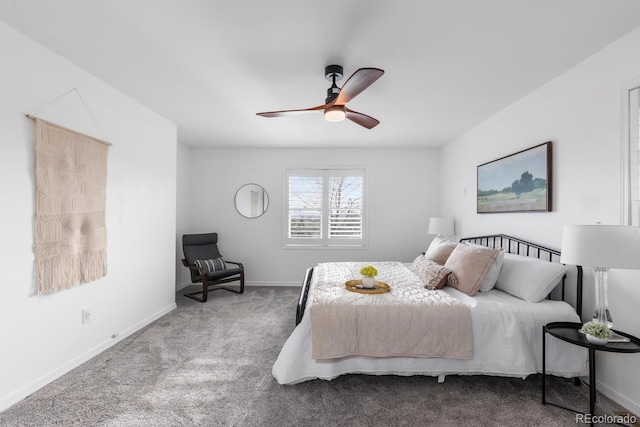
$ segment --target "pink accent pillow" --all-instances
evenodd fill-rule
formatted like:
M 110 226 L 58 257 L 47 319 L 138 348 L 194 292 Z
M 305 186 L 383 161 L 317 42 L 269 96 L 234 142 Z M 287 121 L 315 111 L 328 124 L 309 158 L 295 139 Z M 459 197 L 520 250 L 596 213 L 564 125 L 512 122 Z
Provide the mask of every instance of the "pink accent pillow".
M 459 243 L 451 253 L 444 265 L 447 269 L 451 270 L 457 279 L 457 283 L 453 283 L 449 280 L 449 285 L 470 296 L 475 296 L 477 293 L 483 280 L 499 254 L 500 250 L 461 243 Z
M 457 244 L 441 237 L 436 236 L 431 243 L 425 254 L 425 257 L 430 260 L 434 261 L 440 265 L 444 265 L 451 253 L 455 248 Z
M 421 279 L 425 286 L 424 287 L 430 290 L 440 289 L 444 287 L 451 273 L 450 270 L 432 260 L 426 259 L 423 255 L 419 255 L 413 262 L 411 269 Z

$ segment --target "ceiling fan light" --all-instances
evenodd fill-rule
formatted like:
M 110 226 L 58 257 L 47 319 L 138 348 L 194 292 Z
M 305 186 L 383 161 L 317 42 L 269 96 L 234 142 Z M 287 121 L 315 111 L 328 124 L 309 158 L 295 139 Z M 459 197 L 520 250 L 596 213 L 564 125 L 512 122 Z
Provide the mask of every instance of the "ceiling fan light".
M 344 120 L 346 116 L 346 112 L 345 111 L 344 106 L 338 105 L 334 105 L 324 110 L 324 116 L 326 121 L 333 122 L 338 122 Z

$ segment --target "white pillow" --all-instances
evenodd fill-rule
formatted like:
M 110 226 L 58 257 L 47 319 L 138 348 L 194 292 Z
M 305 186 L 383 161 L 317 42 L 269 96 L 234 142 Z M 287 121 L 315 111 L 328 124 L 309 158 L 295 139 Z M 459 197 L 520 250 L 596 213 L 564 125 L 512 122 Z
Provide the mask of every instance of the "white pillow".
M 529 302 L 538 302 L 544 299 L 560 282 L 566 271 L 566 267 L 562 264 L 540 260 L 536 258 L 506 253 L 503 260 L 502 267 L 496 283 L 495 288 L 502 290 L 514 296 Z
M 487 292 L 494 288 L 502 268 L 505 251 L 501 250 L 497 256 L 494 262 L 489 269 L 480 286 L 479 291 L 482 292 Z

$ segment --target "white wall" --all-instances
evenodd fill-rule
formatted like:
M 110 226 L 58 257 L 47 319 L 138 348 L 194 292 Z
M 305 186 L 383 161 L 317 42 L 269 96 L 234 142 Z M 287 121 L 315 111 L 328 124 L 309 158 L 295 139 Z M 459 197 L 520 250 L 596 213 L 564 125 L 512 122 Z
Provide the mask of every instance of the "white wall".
M 640 57 L 637 52 L 640 41 L 640 30 L 636 30 L 446 146 L 442 149 L 442 207 L 444 214 L 454 216 L 461 235 L 487 234 L 499 232 L 517 236 L 553 247 L 560 248 L 563 226 L 569 224 L 618 224 L 620 220 L 621 88 L 630 80 L 640 75 Z M 476 214 L 476 166 L 549 140 L 553 141 L 553 213 Z M 618 355 L 598 353 L 598 388 L 635 412 L 640 414 L 640 357 L 636 355 Z M 636 272 L 613 271 L 610 275 L 610 305 L 616 328 L 640 336 L 640 318 L 637 313 L 640 302 L 640 274 Z M 588 272 L 585 278 L 586 312 L 593 310 L 593 276 Z
M 183 266 L 181 260 L 183 256 L 182 249 L 182 235 L 189 232 L 190 212 L 195 209 L 197 205 L 190 206 L 190 182 L 191 168 L 190 164 L 191 154 L 191 148 L 178 142 L 177 147 L 177 180 L 176 189 L 177 193 L 176 198 L 176 234 L 175 238 L 176 250 L 176 288 L 179 289 L 184 284 L 190 281 L 190 274 L 188 269 Z
M 323 261 L 348 260 L 358 261 L 395 260 L 410 262 L 428 246 L 427 228 L 429 216 L 439 216 L 440 178 L 439 150 L 434 149 L 226 149 L 192 149 L 190 165 L 189 233 L 218 231 L 220 250 L 227 259 L 244 262 L 247 284 L 300 285 L 305 269 Z M 282 249 L 284 171 L 286 167 L 333 167 L 367 167 L 369 249 L 351 250 L 307 249 Z M 240 215 L 234 208 L 234 197 L 237 189 L 247 183 L 255 183 L 264 187 L 268 193 L 270 202 L 267 212 L 259 218 L 249 219 Z
M 3 198 L 0 214 L 0 257 L 2 264 L 0 275 L 0 409 L 4 409 L 128 335 L 175 308 L 176 148 L 176 126 L 136 103 L 72 64 L 13 30 L 0 21 L 0 55 L 2 62 L 0 73 L 0 193 Z M 101 129 L 112 144 L 109 155 L 107 193 L 108 273 L 105 278 L 64 291 L 46 295 L 34 295 L 33 253 L 34 183 L 33 122 L 24 116 L 73 88 L 77 88 L 100 126 L 95 124 L 74 93 L 41 112 L 41 116 L 102 138 Z M 85 325 L 81 325 L 81 310 L 86 307 L 92 308 L 92 321 Z

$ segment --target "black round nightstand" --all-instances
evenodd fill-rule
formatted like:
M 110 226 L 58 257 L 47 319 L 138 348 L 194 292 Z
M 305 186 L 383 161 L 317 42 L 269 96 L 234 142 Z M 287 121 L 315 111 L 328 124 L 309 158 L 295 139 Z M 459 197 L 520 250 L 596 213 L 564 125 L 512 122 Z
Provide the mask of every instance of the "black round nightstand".
M 589 413 L 593 418 L 595 408 L 596 394 L 596 371 L 595 367 L 596 351 L 601 351 L 619 353 L 640 353 L 640 341 L 637 337 L 615 330 L 611 330 L 616 334 L 623 339 L 630 340 L 626 342 L 609 342 L 603 345 L 593 344 L 587 340 L 586 336 L 578 331 L 583 327 L 581 323 L 567 322 L 554 322 L 543 326 L 543 334 L 542 385 L 542 404 L 548 404 L 579 413 L 578 411 L 548 402 L 545 397 L 546 387 L 546 333 L 563 341 L 589 349 L 589 370 L 590 406 Z

